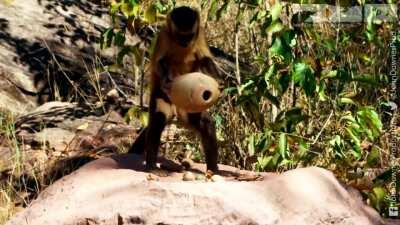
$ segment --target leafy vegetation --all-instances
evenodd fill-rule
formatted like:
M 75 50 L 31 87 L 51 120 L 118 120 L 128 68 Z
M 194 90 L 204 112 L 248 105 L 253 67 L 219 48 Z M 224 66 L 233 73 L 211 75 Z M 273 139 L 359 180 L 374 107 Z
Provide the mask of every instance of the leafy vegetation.
M 338 177 L 362 191 L 369 203 L 385 216 L 389 202 L 386 196 L 390 179 L 369 179 L 369 181 L 360 181 L 371 171 L 382 169 L 390 171 L 388 134 L 390 118 L 394 116 L 387 107 L 391 100 L 388 91 L 390 79 L 388 63 L 390 52 L 386 47 L 393 38 L 395 45 L 400 47 L 400 36 L 391 37 L 391 31 L 396 29 L 395 23 L 384 22 L 377 18 L 378 9 L 372 9 L 362 23 L 309 23 L 310 13 L 305 12 L 291 13 L 293 5 L 277 1 L 250 0 L 220 1 L 204 1 L 194 7 L 200 7 L 208 30 L 210 43 L 236 57 L 237 68 L 229 74 L 230 79 L 226 83 L 225 96 L 214 111 L 223 152 L 222 162 L 260 171 L 281 171 L 298 167 L 315 165 L 331 169 Z M 127 20 L 128 24 L 138 22 L 156 28 L 167 12 L 178 3 L 174 1 L 139 1 L 125 0 L 111 3 L 110 10 L 114 25 L 103 34 L 103 41 L 108 47 L 113 39 L 115 45 L 122 47 L 117 59 L 118 64 L 121 60 L 121 55 L 133 53 L 135 61 L 140 62 L 138 52 L 124 44 L 127 27 L 118 27 L 119 20 Z M 342 4 L 345 6 L 354 5 L 362 7 L 373 1 L 355 1 Z M 251 70 L 241 70 L 239 66 L 242 62 L 251 66 Z M 329 1 L 321 1 L 317 3 L 333 3 Z M 306 1 L 300 3 L 316 3 Z

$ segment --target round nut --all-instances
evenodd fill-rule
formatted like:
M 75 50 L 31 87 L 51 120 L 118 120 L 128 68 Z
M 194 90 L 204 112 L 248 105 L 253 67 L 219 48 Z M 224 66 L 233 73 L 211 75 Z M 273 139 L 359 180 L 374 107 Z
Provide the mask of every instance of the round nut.
M 192 172 L 188 171 L 186 171 L 183 175 L 183 181 L 193 181 L 195 180 L 195 176 Z

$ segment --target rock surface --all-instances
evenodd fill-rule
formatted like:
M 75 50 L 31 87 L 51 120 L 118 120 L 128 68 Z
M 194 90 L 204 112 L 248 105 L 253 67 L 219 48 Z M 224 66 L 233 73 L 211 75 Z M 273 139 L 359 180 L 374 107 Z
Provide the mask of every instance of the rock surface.
M 136 129 L 126 123 L 122 117 L 116 112 L 111 110 L 104 115 L 97 115 L 97 112 L 83 107 L 73 103 L 61 102 L 48 102 L 38 107 L 34 110 L 17 118 L 15 124 L 15 137 L 21 144 L 19 155 L 19 164 L 21 169 L 20 173 L 37 178 L 38 174 L 44 178 L 51 178 L 54 174 L 65 170 L 69 166 L 75 168 L 90 160 L 115 153 L 120 153 L 126 151 L 125 149 L 129 148 L 136 135 Z M 0 174 L 18 176 L 13 169 L 17 160 L 15 156 L 17 154 L 12 145 L 7 141 L 1 142 L 5 138 L 0 136 L 0 143 L 4 144 L 0 148 Z M 83 162 L 82 159 L 88 159 Z
M 108 16 L 106 7 L 101 7 L 88 1 L 67 1 L 36 0 L 32 1 L 12 1 L 8 4 L 0 1 L 0 109 L 6 110 L 16 114 L 22 114 L 32 109 L 39 104 L 43 103 L 48 99 L 54 97 L 56 84 L 58 89 L 57 94 L 62 99 L 76 94 L 72 82 L 80 79 L 94 63 L 96 57 L 102 58 L 105 53 L 100 54 L 98 40 L 101 32 L 107 26 Z
M 108 28 L 110 19 L 107 6 L 102 5 L 105 1 L 75 0 L 61 0 L 57 1 L 51 0 L 15 1 L 0 2 L 0 111 L 6 111 L 18 115 L 29 112 L 43 103 L 56 100 L 71 101 L 89 101 L 93 104 L 98 98 L 98 92 L 90 82 L 93 78 L 100 79 L 101 95 L 109 97 L 121 96 L 126 99 L 133 93 L 138 94 L 137 90 L 131 90 L 138 85 L 138 79 L 133 76 L 126 76 L 132 67 L 129 63 L 120 71 L 114 71 L 109 73 L 99 72 L 105 66 L 114 64 L 118 49 L 114 47 L 101 50 L 99 45 L 101 33 Z M 150 45 L 150 41 L 154 34 L 152 30 L 145 27 L 142 32 L 127 36 L 127 43 L 134 45 L 141 42 L 144 46 Z M 234 58 L 228 56 L 220 50 L 215 54 L 220 65 L 226 72 L 235 70 Z M 117 88 L 118 92 L 109 91 Z
M 335 178 L 331 173 L 323 169 L 313 167 L 293 170 L 279 175 L 275 175 L 263 173 L 263 181 L 243 182 L 234 179 L 239 176 L 251 172 L 241 171 L 231 167 L 221 165 L 222 174 L 225 180 L 216 182 L 196 181 L 182 181 L 182 173 L 171 173 L 168 177 L 150 180 L 147 173 L 141 171 L 143 163 L 139 156 L 131 155 L 121 155 L 111 158 L 103 158 L 87 164 L 80 169 L 58 181 L 41 193 L 37 199 L 27 208 L 12 218 L 6 225 L 41 225 L 45 224 L 54 225 L 96 224 L 98 225 L 127 224 L 227 224 L 300 225 L 332 224 L 337 225 L 373 225 L 384 224 L 376 212 L 362 203 L 359 199 L 348 192 Z M 204 171 L 204 165 L 195 165 L 194 172 Z

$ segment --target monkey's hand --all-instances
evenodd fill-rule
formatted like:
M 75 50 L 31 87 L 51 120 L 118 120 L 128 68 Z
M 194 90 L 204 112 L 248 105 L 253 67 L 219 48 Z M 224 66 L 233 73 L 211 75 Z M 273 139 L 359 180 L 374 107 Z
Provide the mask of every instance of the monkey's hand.
M 208 57 L 204 57 L 199 60 L 199 70 L 204 73 L 212 77 L 216 78 L 220 76 L 219 71 L 216 64 L 212 58 Z
M 170 96 L 172 85 L 172 79 L 169 75 L 161 77 L 161 88 L 164 93 L 170 98 Z

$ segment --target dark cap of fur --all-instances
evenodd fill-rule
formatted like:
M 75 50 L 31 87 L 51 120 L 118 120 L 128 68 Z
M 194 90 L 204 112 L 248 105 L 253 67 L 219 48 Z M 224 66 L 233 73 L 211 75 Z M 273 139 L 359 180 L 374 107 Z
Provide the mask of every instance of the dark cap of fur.
M 191 30 L 198 19 L 198 13 L 196 10 L 186 6 L 182 6 L 176 8 L 171 11 L 170 16 L 175 25 L 179 30 L 183 31 L 187 31 Z

